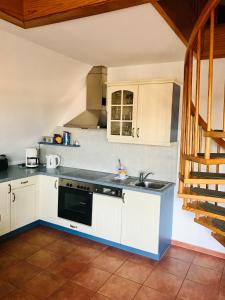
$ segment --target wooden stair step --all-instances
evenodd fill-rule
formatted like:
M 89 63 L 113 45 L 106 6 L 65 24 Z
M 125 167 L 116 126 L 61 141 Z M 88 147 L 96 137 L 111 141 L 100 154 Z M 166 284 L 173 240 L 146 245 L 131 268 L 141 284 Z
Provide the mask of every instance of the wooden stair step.
M 225 158 L 225 153 L 210 153 L 210 159 Z M 198 157 L 204 157 L 205 155 L 205 153 L 198 153 Z
M 224 231 L 225 234 L 225 221 L 216 219 L 213 219 L 212 222 L 212 224 L 222 231 Z
M 194 188 L 186 187 L 185 186 L 183 193 L 179 193 L 178 196 L 178 197 L 184 199 L 189 199 L 194 200 L 211 202 L 215 203 L 225 203 L 225 201 L 224 194 L 221 194 L 222 198 L 216 197 L 215 197 L 213 192 L 205 193 L 205 190 L 206 189 L 202 189 L 195 191 Z M 208 191 L 212 191 L 214 192 L 214 190 L 206 190 Z M 201 193 L 203 192 L 204 194 Z M 217 192 L 216 190 L 215 192 Z M 217 195 L 218 197 L 218 194 Z
M 200 164 L 209 165 L 216 165 L 225 164 L 225 153 L 212 153 L 210 158 L 209 159 L 205 159 L 204 157 L 204 153 L 203 153 L 197 156 L 197 157 L 193 155 L 184 155 L 184 159 Z
M 214 184 L 216 185 L 225 184 L 225 173 L 221 173 L 205 172 L 190 172 L 190 177 L 188 178 L 184 178 L 183 181 L 186 184 Z
M 194 212 L 200 214 L 202 214 L 209 217 L 225 221 L 225 208 L 211 203 L 195 201 L 194 202 L 188 203 L 187 206 L 183 206 L 183 209 L 186 210 Z
M 202 215 L 208 216 L 209 217 L 225 221 L 225 208 L 217 205 L 205 202 L 193 201 L 195 202 L 188 203 L 187 206 L 183 206 L 183 209 L 189 211 Z
M 212 231 L 212 236 L 221 244 L 225 247 L 225 237 L 217 233 L 213 233 Z
M 207 196 L 218 198 L 224 198 L 225 200 L 225 192 L 219 191 L 209 189 L 194 187 L 190 189 L 192 190 L 191 191 L 197 194 Z
M 221 173 L 205 172 L 190 172 L 190 174 L 192 178 L 194 177 L 199 178 L 199 177 L 201 178 L 210 179 L 214 178 L 212 179 L 225 179 L 225 173 Z
M 201 217 L 199 218 L 195 218 L 194 221 L 199 224 L 209 229 L 214 233 L 220 234 L 221 236 L 225 237 L 225 230 L 221 229 L 224 225 L 225 227 L 225 221 L 217 220 L 215 221 L 219 221 L 223 223 L 214 222 L 215 220 L 215 219 L 208 217 Z M 219 224 L 219 228 L 218 226 Z
M 220 138 L 225 138 L 225 132 L 222 130 L 213 130 L 209 131 L 206 131 L 204 134 L 205 137 Z

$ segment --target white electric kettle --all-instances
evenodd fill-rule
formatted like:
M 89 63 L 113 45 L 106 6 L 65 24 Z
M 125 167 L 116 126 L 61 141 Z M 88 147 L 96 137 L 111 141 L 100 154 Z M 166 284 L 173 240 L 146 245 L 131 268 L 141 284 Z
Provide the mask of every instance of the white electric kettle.
M 46 155 L 46 168 L 51 169 L 57 168 L 60 164 L 61 160 L 59 156 L 57 155 Z

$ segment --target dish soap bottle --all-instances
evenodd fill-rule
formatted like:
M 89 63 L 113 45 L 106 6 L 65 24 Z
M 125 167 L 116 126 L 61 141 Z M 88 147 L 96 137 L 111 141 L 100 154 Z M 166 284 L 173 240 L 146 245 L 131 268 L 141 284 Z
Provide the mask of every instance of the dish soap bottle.
M 127 177 L 127 172 L 125 167 L 123 165 L 122 167 L 121 161 L 122 160 L 118 159 L 119 164 L 118 171 L 119 179 L 122 180 L 126 179 Z

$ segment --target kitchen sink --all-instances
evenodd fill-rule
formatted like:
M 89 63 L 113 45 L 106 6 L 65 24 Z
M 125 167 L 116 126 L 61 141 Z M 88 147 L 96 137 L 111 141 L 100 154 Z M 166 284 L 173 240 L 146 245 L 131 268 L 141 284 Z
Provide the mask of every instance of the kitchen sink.
M 145 188 L 159 190 L 163 189 L 167 184 L 168 183 L 159 183 L 147 181 L 143 181 L 145 182 L 139 182 L 134 185 L 136 186 L 143 187 Z

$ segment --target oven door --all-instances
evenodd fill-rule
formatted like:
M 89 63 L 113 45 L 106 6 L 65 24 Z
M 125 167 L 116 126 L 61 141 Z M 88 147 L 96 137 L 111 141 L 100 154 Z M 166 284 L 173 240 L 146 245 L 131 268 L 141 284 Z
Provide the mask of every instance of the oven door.
M 62 218 L 66 219 L 83 224 L 91 226 L 92 224 L 92 211 L 93 193 L 76 189 L 75 189 L 59 186 L 58 209 L 58 216 Z

